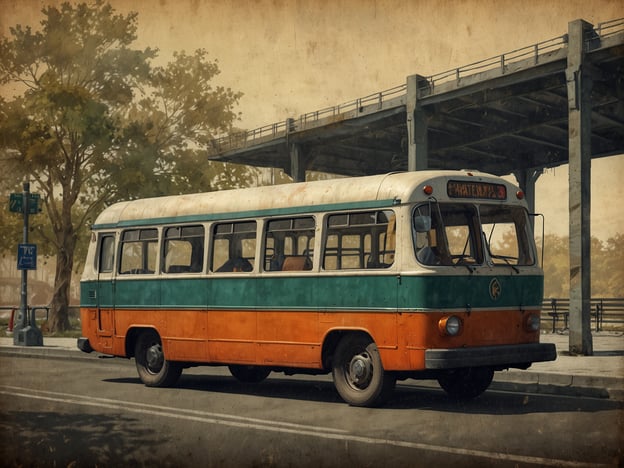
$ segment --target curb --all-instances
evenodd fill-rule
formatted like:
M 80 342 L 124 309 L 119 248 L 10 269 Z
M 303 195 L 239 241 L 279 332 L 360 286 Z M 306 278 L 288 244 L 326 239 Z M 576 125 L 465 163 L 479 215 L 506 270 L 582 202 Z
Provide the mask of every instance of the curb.
M 76 351 L 52 346 L 38 347 L 18 347 L 20 346 L 10 347 L 0 346 L 0 356 L 45 359 L 76 360 L 90 360 L 106 358 L 108 356 L 95 353 L 89 354 L 81 352 L 76 349 Z
M 545 373 L 526 371 L 524 373 L 511 371 L 506 373 L 496 373 L 490 388 L 495 390 L 524 393 L 531 393 L 549 395 L 555 395 L 571 397 L 584 397 L 606 399 L 617 401 L 624 401 L 624 379 L 609 377 L 580 376 L 552 373 Z
M 505 371 L 496 373 L 489 390 L 532 394 L 607 399 L 615 401 L 624 401 L 624 378 L 610 377 L 601 377 L 581 375 L 573 375 L 545 372 L 523 371 Z M 109 359 L 114 357 L 93 352 L 89 354 L 74 350 L 52 346 L 36 347 L 0 346 L 0 356 L 45 359 L 76 360 L 93 360 Z

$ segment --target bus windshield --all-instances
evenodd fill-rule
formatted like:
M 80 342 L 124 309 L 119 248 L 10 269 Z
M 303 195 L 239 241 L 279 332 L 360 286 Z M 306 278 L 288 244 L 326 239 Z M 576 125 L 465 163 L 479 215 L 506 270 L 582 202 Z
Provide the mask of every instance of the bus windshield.
M 528 218 L 525 210 L 521 207 L 493 205 L 477 205 L 458 203 L 439 203 L 432 201 L 415 208 L 413 215 L 413 230 L 414 244 L 417 260 L 424 265 L 465 266 L 487 264 L 493 266 L 501 265 L 516 266 L 533 265 L 535 261 L 530 236 Z

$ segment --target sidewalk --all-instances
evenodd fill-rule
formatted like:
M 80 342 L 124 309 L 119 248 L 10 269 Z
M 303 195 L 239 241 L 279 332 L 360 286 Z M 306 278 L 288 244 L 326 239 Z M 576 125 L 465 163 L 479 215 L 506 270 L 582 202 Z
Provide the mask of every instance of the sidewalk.
M 557 357 L 556 361 L 535 363 L 527 370 L 514 369 L 496 373 L 491 388 L 495 389 L 576 396 L 589 396 L 624 401 L 624 332 L 593 332 L 593 356 L 571 356 L 569 352 L 569 334 L 547 333 L 541 335 L 541 342 L 555 344 L 557 349 Z
M 541 342 L 556 344 L 558 355 L 556 361 L 535 363 L 527 370 L 514 369 L 495 373 L 491 389 L 531 393 L 607 398 L 624 402 L 624 332 L 594 332 L 593 337 L 594 356 L 570 356 L 569 351 L 569 338 L 568 334 L 546 333 L 541 335 Z M 13 345 L 13 336 L 0 337 L 0 356 L 28 356 L 55 359 L 94 359 L 99 353 L 85 354 L 76 347 L 76 338 L 64 338 L 44 337 L 44 347 Z

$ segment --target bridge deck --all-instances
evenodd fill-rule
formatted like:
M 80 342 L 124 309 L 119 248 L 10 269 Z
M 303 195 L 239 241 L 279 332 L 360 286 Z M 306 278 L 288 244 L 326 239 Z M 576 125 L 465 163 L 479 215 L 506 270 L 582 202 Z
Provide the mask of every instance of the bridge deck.
M 478 62 L 427 77 L 418 77 L 415 99 L 425 115 L 428 167 L 445 169 L 477 168 L 496 174 L 506 174 L 519 170 L 557 166 L 568 162 L 568 106 L 567 79 L 568 35 L 564 35 Z M 292 169 L 291 145 L 298 145 L 304 169 L 351 175 L 362 175 L 407 169 L 408 161 L 408 84 L 402 85 L 339 105 L 304 114 L 299 117 L 217 139 L 208 151 L 209 159 L 268 167 L 281 167 L 290 173 Z M 624 153 L 624 18 L 599 24 L 585 40 L 584 49 L 592 81 L 591 146 L 592 158 Z

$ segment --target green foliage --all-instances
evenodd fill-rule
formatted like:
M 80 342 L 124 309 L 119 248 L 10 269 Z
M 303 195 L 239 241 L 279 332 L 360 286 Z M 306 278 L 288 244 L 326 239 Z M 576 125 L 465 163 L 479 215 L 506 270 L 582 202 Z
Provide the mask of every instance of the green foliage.
M 543 266 L 544 272 L 544 296 L 561 298 L 569 296 L 569 258 L 568 237 L 561 237 L 551 234 L 547 234 L 544 240 L 545 249 Z
M 87 239 L 87 227 L 103 207 L 118 200 L 160 195 L 210 190 L 228 184 L 242 185 L 255 173 L 245 168 L 222 171 L 222 165 L 208 164 L 203 150 L 214 138 L 230 130 L 238 116 L 233 110 L 241 95 L 223 87 L 213 87 L 210 83 L 219 72 L 217 63 L 210 61 L 204 49 L 190 55 L 178 52 L 167 66 L 154 67 L 151 62 L 157 55 L 157 49 L 136 50 L 130 47 L 136 37 L 138 14 L 118 15 L 109 4 L 96 0 L 90 3 L 44 7 L 40 31 L 19 25 L 10 28 L 10 37 L 0 37 L 0 84 L 21 90 L 10 99 L 6 96 L 0 103 L 0 170 L 9 176 L 0 189 L 3 194 L 15 189 L 26 178 L 32 181 L 31 190 L 42 194 L 44 213 L 32 230 L 51 245 L 57 256 L 58 265 L 52 314 L 52 328 L 67 326 L 66 316 L 59 323 L 54 317 L 66 314 L 69 282 L 76 252 L 83 250 Z M 9 248 L 17 225 L 10 219 L 6 236 L 0 237 L 0 249 Z
M 624 297 L 624 234 L 619 234 L 603 242 L 593 236 L 591 244 L 591 283 L 592 297 Z M 568 237 L 562 237 L 554 235 L 545 235 L 545 258 L 544 262 L 545 286 L 545 297 L 569 298 L 569 254 Z
M 610 238 L 605 242 L 601 242 L 596 239 L 592 239 L 592 295 L 600 297 L 624 297 L 624 234 L 618 233 L 614 237 Z

